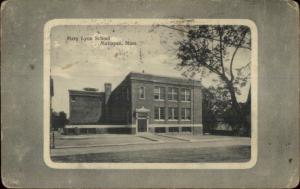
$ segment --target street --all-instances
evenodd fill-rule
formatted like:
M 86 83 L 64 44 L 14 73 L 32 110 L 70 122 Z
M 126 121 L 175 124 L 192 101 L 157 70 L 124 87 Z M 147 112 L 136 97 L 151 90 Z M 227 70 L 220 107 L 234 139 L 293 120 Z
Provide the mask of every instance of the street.
M 209 135 L 187 135 L 153 134 L 148 133 L 141 135 L 114 135 L 110 134 L 94 135 L 89 135 L 67 136 L 57 135 L 55 141 L 55 149 L 51 149 L 51 157 L 53 161 L 58 162 L 245 162 L 249 160 L 251 151 L 250 144 L 250 138 L 242 137 L 215 136 Z

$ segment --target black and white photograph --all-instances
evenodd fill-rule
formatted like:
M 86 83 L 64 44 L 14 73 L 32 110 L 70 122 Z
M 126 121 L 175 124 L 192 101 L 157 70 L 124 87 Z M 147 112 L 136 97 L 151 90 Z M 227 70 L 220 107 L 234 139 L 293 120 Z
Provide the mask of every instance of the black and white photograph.
M 91 25 L 58 25 L 50 29 L 50 47 L 49 51 L 50 61 L 50 110 L 49 145 L 51 161 L 58 163 L 242 163 L 249 162 L 251 157 L 251 122 L 251 68 L 253 59 L 252 32 L 249 26 L 244 24 L 211 24 L 209 21 L 203 24 L 195 24 L 193 20 L 187 20 L 176 23 L 171 21 L 167 25 L 154 23 L 150 25 L 137 24 Z
M 299 5 L 293 0 L 156 0 L 53 0 L 49 1 L 27 0 L 6 0 L 1 5 L 1 181 L 5 188 L 203 188 L 296 188 L 299 184 L 299 19 Z

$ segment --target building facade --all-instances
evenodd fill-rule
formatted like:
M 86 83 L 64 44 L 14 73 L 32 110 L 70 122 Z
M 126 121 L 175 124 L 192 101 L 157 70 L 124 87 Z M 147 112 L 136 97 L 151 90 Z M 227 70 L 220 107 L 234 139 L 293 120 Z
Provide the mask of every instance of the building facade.
M 142 133 L 146 132 L 165 133 L 169 132 L 202 134 L 202 95 L 200 81 L 160 76 L 133 72 L 128 74 L 122 82 L 111 92 L 111 85 L 105 84 L 105 92 L 101 93 L 93 94 L 83 91 L 88 94 L 81 96 L 80 102 L 71 102 L 74 95 L 74 91 L 70 92 L 70 124 L 81 124 L 84 122 L 79 118 L 81 117 L 78 113 L 81 108 L 85 109 L 88 107 L 92 107 L 89 111 L 94 121 L 99 120 L 92 123 L 109 125 L 113 128 L 126 128 L 127 132 L 134 134 Z M 96 96 L 98 100 L 92 101 L 82 100 L 81 98 L 90 99 L 89 95 Z M 73 115 L 76 110 L 78 119 L 73 119 Z M 85 119 L 85 125 L 90 123 Z
M 69 124 L 75 125 L 92 124 L 90 125 L 97 124 L 103 122 L 104 116 L 105 99 L 105 95 L 103 92 L 85 91 L 69 90 L 69 97 L 70 111 Z

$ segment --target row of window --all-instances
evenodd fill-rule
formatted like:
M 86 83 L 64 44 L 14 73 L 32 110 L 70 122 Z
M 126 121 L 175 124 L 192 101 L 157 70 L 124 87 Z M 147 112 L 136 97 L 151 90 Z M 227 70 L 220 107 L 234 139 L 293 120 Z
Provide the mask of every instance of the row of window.
M 164 107 L 155 107 L 154 110 L 154 119 L 157 120 L 165 120 L 166 118 L 166 111 L 165 113 L 166 108 Z M 178 114 L 178 108 L 176 107 L 169 107 L 167 108 L 168 112 L 168 120 L 178 120 L 179 115 Z M 191 108 L 181 108 L 181 120 L 191 120 Z
M 166 89 L 165 87 L 161 87 L 155 86 L 154 89 L 154 99 L 157 100 L 165 100 L 166 96 Z M 167 99 L 170 100 L 178 101 L 179 93 L 179 92 L 178 88 L 168 87 L 167 90 Z M 182 88 L 180 91 L 180 100 L 183 101 L 191 101 L 191 90 L 189 89 Z M 139 98 L 141 99 L 145 99 L 145 87 L 140 87 L 139 90 Z

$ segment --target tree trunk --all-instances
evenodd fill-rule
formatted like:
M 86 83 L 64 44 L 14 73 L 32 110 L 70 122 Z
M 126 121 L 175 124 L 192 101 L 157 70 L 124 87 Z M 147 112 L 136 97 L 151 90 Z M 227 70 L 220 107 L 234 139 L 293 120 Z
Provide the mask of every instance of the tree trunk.
M 235 123 L 236 124 L 232 125 L 235 136 L 236 134 L 237 136 L 240 129 L 244 123 L 245 117 L 239 104 L 237 101 L 235 92 L 233 84 L 228 80 L 226 80 L 226 82 L 231 98 L 232 107 L 235 113 L 235 118 L 234 116 L 235 122 Z

